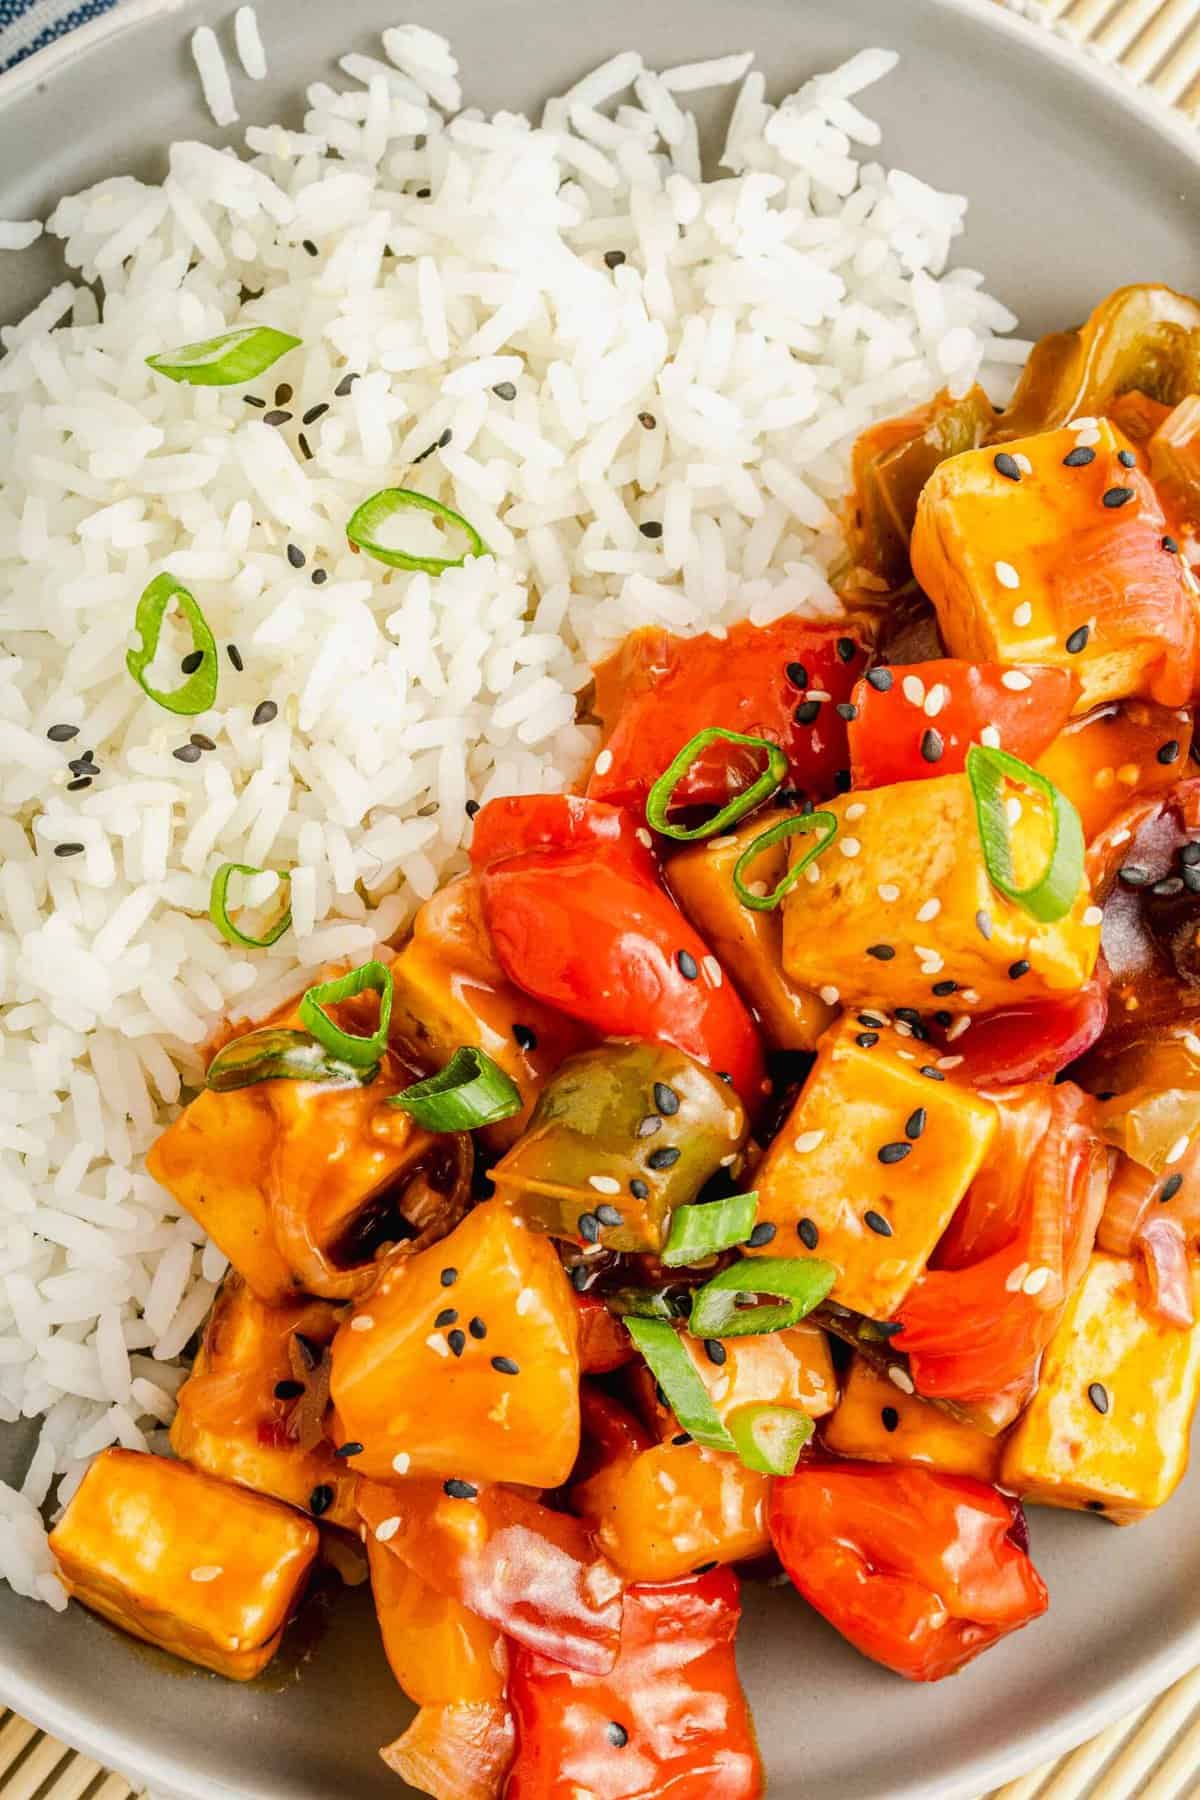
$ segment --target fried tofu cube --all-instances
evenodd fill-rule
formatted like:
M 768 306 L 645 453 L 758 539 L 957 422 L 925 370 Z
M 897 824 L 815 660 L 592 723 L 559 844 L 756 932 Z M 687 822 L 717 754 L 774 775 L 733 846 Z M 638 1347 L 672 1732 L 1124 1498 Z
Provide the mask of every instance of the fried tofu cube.
M 912 570 L 936 608 L 941 632 L 952 655 L 966 659 L 1069 667 L 1082 683 L 1077 713 L 1109 700 L 1138 695 L 1175 707 L 1188 702 L 1196 634 L 1195 585 L 1168 532 L 1167 521 L 1144 468 L 1146 460 L 1108 419 L 1100 419 L 1082 431 L 1071 426 L 951 457 L 935 470 L 921 493 L 911 547 Z
M 773 1241 L 761 1247 L 763 1255 L 812 1256 L 831 1262 L 839 1272 L 830 1298 L 873 1319 L 889 1319 L 900 1307 L 982 1163 L 996 1131 L 997 1113 L 991 1102 L 966 1089 L 922 1076 L 918 1062 L 904 1061 L 903 1042 L 888 1032 L 867 1048 L 856 1040 L 875 1035 L 850 1018 L 827 1032 L 805 1087 L 757 1171 L 758 1219 L 778 1227 Z
M 1132 1523 L 1169 1499 L 1187 1468 L 1191 1422 L 1200 1396 L 1200 1324 L 1184 1329 L 1155 1317 L 1144 1303 L 1137 1264 L 1127 1258 L 1096 1252 L 1045 1353 L 1038 1390 L 1007 1441 L 1001 1468 L 1001 1483 L 1036 1503 L 1101 1512 L 1118 1524 Z M 1194 1274 L 1196 1297 L 1200 1303 L 1200 1274 Z
M 854 1356 L 839 1403 L 822 1430 L 824 1445 L 840 1456 L 875 1461 L 924 1464 L 947 1473 L 969 1476 L 993 1484 L 998 1478 L 1002 1442 L 917 1395 L 904 1393 L 864 1356 Z
M 682 1578 L 704 1563 L 741 1561 L 768 1553 L 771 1544 L 766 1525 L 766 1506 L 772 1478 L 744 1467 L 736 1457 L 692 1443 L 662 1443 L 629 1457 L 613 1460 L 572 1490 L 572 1506 L 593 1526 L 598 1547 L 622 1575 L 635 1582 L 665 1582 Z
M 1053 923 L 1040 922 L 992 885 L 986 866 L 969 776 L 962 773 L 852 793 L 825 803 L 838 819 L 838 835 L 784 898 L 784 966 L 793 980 L 836 992 L 843 1004 L 903 1005 L 963 1012 L 1076 992 L 1091 975 L 1100 947 L 1100 918 L 1084 879 L 1070 911 Z M 1010 795 L 1010 844 L 1018 882 L 1030 886 L 1045 868 L 1050 852 L 1050 807 L 1045 797 L 1026 787 Z M 812 847 L 809 837 L 795 838 L 799 856 Z
M 216 1479 L 187 1465 L 142 1453 L 110 1448 L 95 1460 L 49 1540 L 64 1582 L 75 1599 L 122 1629 L 177 1656 L 235 1680 L 251 1680 L 271 1661 L 312 1565 L 319 1544 L 318 1528 L 289 1506 Z
M 782 962 L 782 923 L 779 911 L 755 911 L 742 904 L 732 883 L 733 866 L 763 828 L 758 817 L 729 834 L 688 846 L 670 861 L 668 879 L 677 904 L 703 937 L 760 1020 L 766 1037 L 775 1048 L 810 1052 L 836 1013 L 816 992 L 791 980 Z M 754 877 L 773 889 L 786 873 L 788 852 L 785 842 L 762 851 L 753 864 Z

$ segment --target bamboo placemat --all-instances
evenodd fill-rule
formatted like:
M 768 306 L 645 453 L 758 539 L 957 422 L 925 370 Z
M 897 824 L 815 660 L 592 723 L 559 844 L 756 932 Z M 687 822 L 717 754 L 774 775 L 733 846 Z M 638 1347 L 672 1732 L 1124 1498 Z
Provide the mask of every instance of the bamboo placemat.
M 1196 1669 L 1160 1696 L 1072 1752 L 979 1800 L 1200 1800 L 1200 1669 Z M 1200 122 L 1200 0 L 996 0 L 1032 20 L 1036 20 L 1114 66 L 1196 122 Z M 122 1778 L 44 1734 L 16 1715 L 0 1708 L 0 1797 L 4 1800 L 134 1800 L 136 1791 Z

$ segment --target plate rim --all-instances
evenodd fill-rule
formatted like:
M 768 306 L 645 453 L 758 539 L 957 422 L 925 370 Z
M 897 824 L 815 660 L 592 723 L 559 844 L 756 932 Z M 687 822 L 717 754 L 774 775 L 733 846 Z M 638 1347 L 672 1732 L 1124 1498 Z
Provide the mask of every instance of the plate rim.
M 1193 1625 L 1135 1670 L 1110 1682 L 1089 1700 L 1078 1703 L 1060 1723 L 980 1759 L 919 1792 L 906 1786 L 895 1800 L 972 1800 L 1058 1759 L 1137 1709 L 1164 1695 L 1172 1685 L 1200 1664 L 1200 1611 Z M 1080 42 L 1073 42 L 1049 20 L 1038 22 L 1015 10 L 1008 0 L 924 0 L 931 10 L 973 20 L 1001 40 L 1019 43 L 1051 61 L 1068 85 L 1078 80 L 1171 145 L 1200 175 L 1200 125 Z M 0 1703 L 103 1767 L 159 1790 L 165 1800 L 243 1800 L 237 1790 L 198 1771 L 184 1770 L 154 1747 L 134 1745 L 127 1728 L 91 1722 L 66 1701 L 56 1700 L 37 1683 L 6 1667 L 0 1645 Z M 177 14 L 181 32 L 188 31 L 188 15 L 201 0 L 120 0 L 118 5 L 0 72 L 0 112 L 52 82 L 59 73 L 115 39 Z M 240 120 L 222 133 L 230 141 L 241 142 L 249 120 Z

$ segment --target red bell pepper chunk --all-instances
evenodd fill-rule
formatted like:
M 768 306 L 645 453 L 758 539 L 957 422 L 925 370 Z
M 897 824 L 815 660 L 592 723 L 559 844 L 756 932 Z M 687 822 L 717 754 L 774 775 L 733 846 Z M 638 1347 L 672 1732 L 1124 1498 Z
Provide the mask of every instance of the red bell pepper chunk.
M 870 788 L 964 771 L 967 748 L 990 726 L 999 733 L 999 747 L 1027 762 L 1033 762 L 1065 725 L 1079 687 L 1069 670 L 1037 667 L 1022 670 L 1030 685 L 1018 692 L 1004 685 L 1003 677 L 1013 672 L 1005 666 L 946 659 L 912 665 L 878 669 L 856 684 L 851 699 L 857 713 L 848 729 L 853 787 Z M 931 711 L 929 705 L 931 695 L 941 702 Z
M 627 811 L 561 796 L 491 802 L 478 815 L 471 857 L 480 868 L 484 916 L 503 972 L 517 987 L 591 1026 L 602 1036 L 645 1039 L 669 1043 L 729 1078 L 749 1110 L 762 1105 L 764 1074 L 762 1048 L 751 1016 L 711 953 L 657 881 L 653 861 Z
M 1102 1035 L 1107 1020 L 1109 975 L 1102 958 L 1091 981 L 1068 998 L 1018 1004 L 973 1018 L 970 1031 L 950 1042 L 942 1032 L 938 1042 L 963 1060 L 954 1077 L 972 1086 L 1011 1086 L 1032 1081 L 1049 1080 L 1088 1051 Z
M 733 1643 L 740 1612 L 737 1579 L 727 1568 L 661 1585 L 630 1587 L 627 1596 L 619 1659 L 609 1675 L 597 1681 L 524 1649 L 514 1652 L 509 1694 L 517 1725 L 517 1749 L 504 1800 L 667 1800 L 758 1800 L 765 1786 L 750 1717 L 737 1674 Z
M 861 644 L 841 630 L 786 618 L 763 628 L 740 622 L 723 634 L 681 638 L 652 627 L 634 632 L 597 672 L 596 708 L 610 732 L 587 789 L 590 797 L 630 807 L 640 815 L 651 787 L 683 747 L 702 730 L 715 726 L 769 741 L 783 748 L 789 759 L 788 786 L 816 801 L 835 792 L 838 773 L 848 767 L 846 726 L 836 707 L 849 701 L 851 686 L 867 665 Z M 718 742 L 697 760 L 675 790 L 676 806 L 724 805 L 763 772 L 762 753 Z
M 769 1509 L 770 1534 L 785 1569 L 802 1596 L 861 1652 L 913 1681 L 933 1681 L 955 1672 L 978 1653 L 1046 1611 L 1048 1592 L 1028 1556 L 1021 1505 L 982 1482 L 916 1466 L 833 1462 L 802 1465 L 792 1477 L 775 1481 Z
M 575 1298 L 579 1317 L 579 1354 L 581 1375 L 608 1374 L 634 1360 L 635 1354 L 631 1338 L 622 1321 L 597 1295 L 579 1293 Z
M 580 1385 L 581 1435 L 580 1453 L 568 1487 L 583 1481 L 610 1464 L 620 1462 L 654 1446 L 656 1438 L 639 1417 L 594 1382 L 584 1380 Z

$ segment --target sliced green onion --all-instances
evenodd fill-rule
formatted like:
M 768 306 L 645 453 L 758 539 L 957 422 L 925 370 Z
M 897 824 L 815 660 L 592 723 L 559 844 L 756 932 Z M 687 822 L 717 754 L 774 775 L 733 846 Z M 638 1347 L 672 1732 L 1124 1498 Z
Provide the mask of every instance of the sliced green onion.
M 278 941 L 293 922 L 290 903 L 262 936 L 256 937 L 246 934 L 234 923 L 228 911 L 227 892 L 230 880 L 234 874 L 250 877 L 270 872 L 278 874 L 281 884 L 286 883 L 290 890 L 290 877 L 284 873 L 236 863 L 224 863 L 216 872 L 212 881 L 209 905 L 209 917 L 230 944 L 248 948 L 268 947 Z
M 698 1443 L 717 1450 L 732 1451 L 735 1447 L 733 1438 L 718 1416 L 706 1389 L 688 1353 L 674 1328 L 661 1320 L 626 1316 L 626 1327 L 662 1390 L 682 1429 Z
M 360 1068 L 330 1057 L 320 1043 L 306 1032 L 284 1028 L 263 1028 L 233 1039 L 216 1054 L 207 1070 L 206 1087 L 217 1092 L 229 1092 L 264 1081 L 277 1079 L 366 1084 L 378 1073 L 378 1063 Z
M 448 569 L 462 566 L 467 555 L 482 556 L 488 554 L 488 548 L 478 532 L 465 518 L 439 502 L 421 493 L 401 488 L 387 488 L 376 493 L 361 504 L 353 514 L 346 528 L 348 540 L 369 556 L 392 567 L 438 575 Z M 381 543 L 378 536 L 379 529 L 396 514 L 407 509 L 429 512 L 448 526 L 458 527 L 468 539 L 468 548 L 457 557 L 441 558 L 404 551 Z
M 1051 923 L 1067 915 L 1076 901 L 1084 871 L 1084 836 L 1080 818 L 1072 802 L 1044 775 L 1008 753 L 995 748 L 972 744 L 967 751 L 966 769 L 974 798 L 979 836 L 989 879 L 994 887 L 1039 922 Z M 1021 890 L 1015 884 L 1010 831 L 1003 790 L 1006 779 L 1026 786 L 1049 800 L 1052 818 L 1052 844 L 1045 871 L 1034 884 Z
M 649 1289 L 623 1288 L 606 1293 L 603 1298 L 609 1310 L 621 1317 L 670 1320 L 678 1316 L 678 1311 L 667 1294 Z
M 787 1476 L 793 1473 L 802 1450 L 811 1438 L 814 1430 L 813 1420 L 798 1408 L 760 1402 L 738 1408 L 729 1417 L 728 1424 L 740 1461 L 750 1470 L 773 1476 Z
M 747 908 L 759 911 L 774 910 L 807 869 L 831 846 L 838 834 L 839 822 L 836 814 L 827 810 L 818 810 L 806 814 L 792 815 L 781 820 L 756 837 L 739 857 L 732 872 L 732 882 L 739 901 Z M 818 828 L 825 834 L 791 866 L 773 891 L 763 896 L 752 892 L 743 879 L 744 871 L 763 851 L 786 839 Z
M 166 709 L 179 715 L 196 715 L 207 711 L 214 704 L 218 682 L 218 660 L 214 636 L 199 605 L 190 591 L 169 574 L 162 573 L 150 582 L 139 599 L 135 617 L 135 628 L 141 640 L 140 649 L 127 651 L 126 667 L 147 696 Z M 155 658 L 167 609 L 173 598 L 191 628 L 194 653 L 201 653 L 201 663 L 179 688 L 167 692 L 151 686 L 145 674 Z
M 208 339 L 156 354 L 145 359 L 149 366 L 173 381 L 193 385 L 223 386 L 240 384 L 255 379 L 287 352 L 301 343 L 301 339 L 265 325 L 255 325 L 233 330 Z
M 651 788 L 646 802 L 645 815 L 648 822 L 658 833 L 679 841 L 692 841 L 709 837 L 724 831 L 763 803 L 781 786 L 788 770 L 788 757 L 779 746 L 761 737 L 747 736 L 717 726 L 700 731 L 681 749 Z M 687 829 L 670 823 L 668 815 L 674 792 L 692 765 L 711 744 L 718 741 L 750 747 L 765 752 L 768 765 L 754 783 L 703 824 Z
M 359 1068 L 379 1061 L 386 1047 L 393 999 L 393 977 L 390 969 L 377 961 L 369 961 L 342 977 L 309 988 L 302 997 L 299 1010 L 302 1023 L 332 1055 Z M 376 1030 L 366 1037 L 345 1031 L 330 1018 L 324 1008 L 353 998 L 368 989 L 379 993 L 379 1018 Z
M 688 1329 L 692 1336 L 707 1338 L 765 1334 L 793 1326 L 815 1308 L 831 1290 L 837 1273 L 832 1264 L 819 1259 L 755 1257 L 739 1260 L 713 1277 L 694 1297 Z M 764 1295 L 783 1301 L 777 1306 L 739 1306 L 741 1296 L 755 1298 Z
M 468 1131 L 512 1116 L 521 1110 L 523 1099 L 515 1081 L 484 1052 L 472 1046 L 460 1047 L 442 1070 L 390 1098 L 388 1104 L 409 1114 L 418 1125 L 431 1132 Z
M 737 1194 L 716 1201 L 678 1206 L 672 1214 L 669 1235 L 660 1259 L 668 1267 L 684 1266 L 702 1261 L 718 1252 L 746 1242 L 753 1229 L 757 1211 L 757 1193 Z

